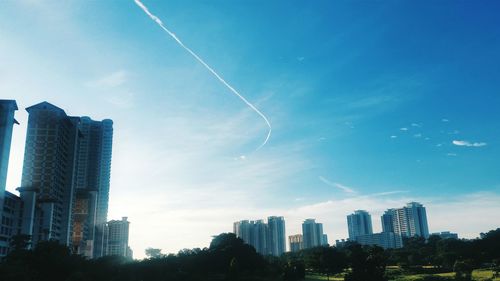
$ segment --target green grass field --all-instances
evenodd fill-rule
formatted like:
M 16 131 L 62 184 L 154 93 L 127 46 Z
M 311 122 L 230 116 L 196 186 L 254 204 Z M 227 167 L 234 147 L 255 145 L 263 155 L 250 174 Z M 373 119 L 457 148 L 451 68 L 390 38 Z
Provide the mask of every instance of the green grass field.
M 449 278 L 449 280 L 454 280 L 454 275 L 453 271 L 448 273 L 430 274 L 412 274 L 400 275 L 389 281 L 416 281 L 420 280 L 427 275 L 432 275 L 444 277 Z M 493 279 L 493 271 L 491 270 L 478 269 L 473 271 L 472 277 L 474 281 L 488 281 L 486 280 L 500 281 L 500 278 Z M 308 281 L 323 280 L 327 280 L 327 276 L 317 275 L 308 275 L 305 280 Z M 329 280 L 338 281 L 344 280 L 343 275 L 335 275 L 337 276 L 330 277 Z M 395 270 L 393 269 L 387 269 L 390 270 Z

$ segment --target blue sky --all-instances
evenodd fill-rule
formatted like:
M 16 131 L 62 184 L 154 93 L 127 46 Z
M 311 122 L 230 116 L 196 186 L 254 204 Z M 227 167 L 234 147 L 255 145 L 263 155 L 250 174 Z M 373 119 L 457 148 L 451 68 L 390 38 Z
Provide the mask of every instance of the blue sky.
M 109 218 L 129 217 L 131 221 L 131 244 L 137 257 L 143 256 L 143 249 L 149 246 L 162 248 L 166 252 L 207 245 L 211 235 L 231 230 L 233 221 L 285 215 L 288 235 L 298 233 L 302 219 L 313 217 L 324 223 L 331 241 L 348 236 L 344 218 L 349 212 L 361 208 L 372 212 L 374 228 L 379 230 L 379 216 L 385 209 L 416 200 L 427 206 L 431 231 L 452 230 L 467 238 L 500 225 L 500 218 L 500 128 L 497 123 L 500 118 L 500 33 L 499 2 L 448 1 L 411 3 L 398 1 L 295 1 L 292 6 L 289 1 L 145 1 L 145 5 L 186 44 L 268 117 L 274 130 L 270 140 L 261 150 L 254 152 L 267 135 L 266 123 L 165 33 L 132 1 L 23 1 L 0 1 L 0 92 L 3 98 L 14 98 L 22 109 L 44 100 L 64 108 L 70 115 L 86 115 L 98 120 L 111 117 L 115 123 L 115 134 Z M 21 109 L 15 116 L 22 124 L 15 129 L 7 189 L 14 190 L 20 183 L 27 113 Z

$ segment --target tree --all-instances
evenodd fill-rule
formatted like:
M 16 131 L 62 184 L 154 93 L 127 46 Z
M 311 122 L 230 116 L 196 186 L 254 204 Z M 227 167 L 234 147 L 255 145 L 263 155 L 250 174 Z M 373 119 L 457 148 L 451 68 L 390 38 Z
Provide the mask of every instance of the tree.
M 383 249 L 379 247 L 368 247 L 364 248 L 359 245 L 353 245 L 348 247 L 348 256 L 351 268 L 351 271 L 345 276 L 345 281 L 364 281 L 368 280 L 373 281 L 386 281 L 385 270 L 387 259 Z
M 457 281 L 468 281 L 472 280 L 473 262 L 469 260 L 457 260 L 454 265 L 455 279 Z
M 149 258 L 158 258 L 162 257 L 161 249 L 148 247 L 145 251 L 146 256 Z
M 31 235 L 19 234 L 11 237 L 10 242 L 10 246 L 14 251 L 19 250 L 23 250 L 28 249 L 28 248 L 31 244 Z

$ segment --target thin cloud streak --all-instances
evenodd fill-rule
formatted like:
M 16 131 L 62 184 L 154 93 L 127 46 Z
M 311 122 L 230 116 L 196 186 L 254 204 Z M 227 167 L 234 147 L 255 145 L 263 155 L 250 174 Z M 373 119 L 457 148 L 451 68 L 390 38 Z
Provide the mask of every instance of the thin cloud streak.
M 149 10 L 142 2 L 138 0 L 134 0 L 135 3 L 155 22 L 166 32 L 183 48 L 189 53 L 208 70 L 223 84 L 234 94 L 238 97 L 264 120 L 269 128 L 268 133 L 263 143 L 254 150 L 257 151 L 261 149 L 268 141 L 270 137 L 272 131 L 272 127 L 267 117 L 251 103 L 236 90 L 228 83 L 213 69 L 202 59 L 193 51 L 182 42 L 175 34 L 165 27 L 162 21 L 156 16 L 152 14 Z
M 346 186 L 339 183 L 335 183 L 328 180 L 322 176 L 319 176 L 319 179 L 324 183 L 328 185 L 342 190 L 347 193 L 357 193 L 351 188 Z
M 126 82 L 127 78 L 127 73 L 123 70 L 119 70 L 101 78 L 94 81 L 87 82 L 85 85 L 92 88 L 112 88 L 117 87 L 122 85 Z

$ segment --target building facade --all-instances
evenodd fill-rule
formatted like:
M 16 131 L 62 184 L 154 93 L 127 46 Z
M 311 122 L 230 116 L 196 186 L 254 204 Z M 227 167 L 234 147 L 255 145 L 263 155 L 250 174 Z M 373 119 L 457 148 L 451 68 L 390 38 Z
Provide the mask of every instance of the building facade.
M 373 234 L 371 215 L 367 211 L 361 210 L 356 210 L 354 213 L 347 216 L 348 230 L 349 239 L 354 240 L 357 236 Z
M 251 221 L 247 220 L 238 221 L 233 224 L 233 231 L 235 235 L 246 243 L 254 247 L 259 254 L 279 256 L 286 251 L 285 224 L 284 218 L 280 217 L 272 216 L 268 218 L 267 224 L 262 220 Z
M 129 240 L 129 227 L 130 223 L 127 219 L 127 217 L 123 217 L 122 220 L 112 220 L 107 223 L 107 234 L 106 251 L 106 255 L 111 256 L 119 256 L 126 257 L 132 259 L 132 252 L 128 244 Z
M 244 242 L 254 247 L 257 252 L 263 255 L 268 255 L 268 225 L 262 220 L 251 221 L 247 220 L 236 222 L 233 225 L 233 231 L 237 237 L 241 238 Z
M 72 244 L 74 248 L 74 252 L 90 257 L 100 257 L 104 255 L 104 230 L 107 220 L 107 215 L 109 194 L 111 159 L 113 127 L 113 122 L 108 119 L 101 121 L 95 121 L 87 117 L 80 117 L 79 132 L 80 135 L 78 143 L 75 173 L 75 183 L 76 197 L 74 207 L 74 221 L 72 237 Z
M 381 217 L 383 232 L 392 232 L 403 237 L 411 237 L 418 236 L 428 238 L 429 236 L 429 232 L 425 207 L 421 204 L 416 202 L 410 202 L 404 208 L 391 209 L 387 210 Z
M 19 190 L 24 207 L 22 233 L 31 236 L 33 244 L 43 240 L 55 240 L 66 246 L 71 246 L 72 218 L 72 210 L 75 196 L 74 179 L 75 160 L 78 137 L 78 126 L 79 118 L 67 116 L 64 110 L 46 102 L 26 108 L 29 114 L 21 186 Z
M 272 216 L 268 218 L 268 230 L 269 228 L 268 235 L 269 239 L 268 240 L 268 251 L 270 255 L 276 256 L 280 256 L 286 252 L 286 241 L 285 222 L 283 217 Z
M 303 235 L 299 234 L 295 234 L 297 235 L 293 235 L 289 236 L 289 243 L 290 251 L 293 252 L 297 252 L 303 249 L 304 249 L 303 239 Z
M 381 247 L 385 249 L 396 248 L 401 248 L 403 245 L 403 243 L 401 235 L 396 234 L 392 232 L 383 232 L 381 233 L 370 234 L 360 235 L 356 236 L 355 241 L 360 244 L 363 245 L 377 246 Z
M 432 233 L 431 235 L 439 236 L 442 239 L 459 239 L 458 235 L 457 233 L 453 233 L 449 231 L 442 231 L 444 232 Z
M 0 258 L 6 255 L 9 250 L 9 241 L 12 235 L 16 235 L 18 231 L 17 227 L 20 204 L 19 205 L 18 197 L 11 193 L 6 191 L 6 185 L 12 137 L 14 124 L 19 124 L 14 117 L 15 112 L 18 108 L 16 102 L 13 100 L 0 100 L 0 221 Z
M 20 197 L 5 190 L 4 195 L 4 201 L 2 210 L 1 214 L 0 231 L 0 259 L 7 255 L 10 251 L 10 242 L 12 237 L 20 233 L 21 221 L 22 206 Z
M 18 108 L 16 102 L 13 100 L 0 100 L 0 211 L 2 204 L 2 199 L 4 192 L 6 188 L 6 184 L 10 152 L 12 137 L 13 128 L 14 124 L 19 124 L 14 117 L 15 112 Z
M 26 109 L 29 115 L 21 187 L 18 188 L 24 206 L 21 233 L 32 236 L 32 244 L 44 240 L 55 240 L 71 248 L 74 252 L 91 258 L 105 255 L 105 243 L 111 159 L 112 139 L 112 121 L 108 119 L 101 121 L 94 121 L 87 117 L 76 117 L 68 116 L 65 111 L 47 102 L 42 102 Z
M 326 245 L 328 241 L 325 241 L 325 239 L 323 231 L 323 224 L 321 223 L 316 223 L 315 219 L 307 219 L 303 222 L 302 226 L 303 238 L 304 249 L 316 247 Z

